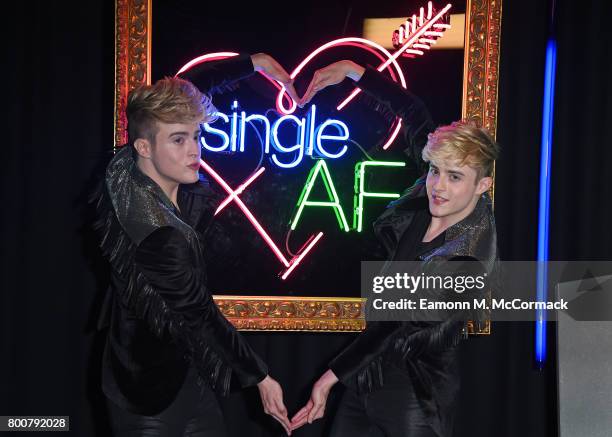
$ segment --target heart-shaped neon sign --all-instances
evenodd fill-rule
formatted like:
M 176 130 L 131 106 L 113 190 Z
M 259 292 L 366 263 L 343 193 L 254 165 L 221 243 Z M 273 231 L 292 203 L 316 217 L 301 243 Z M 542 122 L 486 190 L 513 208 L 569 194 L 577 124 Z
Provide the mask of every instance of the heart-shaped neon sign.
M 428 49 L 449 25 L 442 22 L 443 18 L 451 7 L 450 3 L 440 11 L 434 14 L 430 2 L 426 18 L 422 7 L 420 17 L 413 16 L 409 30 L 400 32 L 400 39 L 402 43 L 397 51 L 393 54 L 375 42 L 366 39 L 353 37 L 343 38 L 328 42 L 312 52 L 291 72 L 290 77 L 294 80 L 310 61 L 316 58 L 320 53 L 336 47 L 349 46 L 357 47 L 365 50 L 376 56 L 382 62 L 377 69 L 381 72 L 387 70 L 392 80 L 399 82 L 402 87 L 406 89 L 406 82 L 402 71 L 396 59 L 406 53 L 424 53 L 420 49 Z M 284 267 L 280 275 L 283 281 L 290 275 L 323 236 L 322 231 L 310 236 L 299 251 L 291 259 L 287 258 L 249 209 L 242 201 L 239 196 L 266 168 L 262 167 L 234 190 L 207 162 L 201 160 L 201 166 L 226 192 L 228 196 L 217 209 L 216 214 L 233 201 L 242 211 Z M 298 104 L 290 98 L 283 85 L 260 73 L 277 88 L 276 107 L 278 112 L 288 116 L 294 113 Z M 203 55 L 196 58 L 184 65 L 177 73 L 178 75 L 201 63 L 224 59 L 239 55 L 234 52 L 218 52 Z M 389 137 L 384 141 L 383 150 L 388 149 L 396 138 L 401 128 L 402 120 L 397 116 L 391 128 Z M 336 109 L 340 112 L 360 91 L 357 87 L 349 96 L 339 103 Z

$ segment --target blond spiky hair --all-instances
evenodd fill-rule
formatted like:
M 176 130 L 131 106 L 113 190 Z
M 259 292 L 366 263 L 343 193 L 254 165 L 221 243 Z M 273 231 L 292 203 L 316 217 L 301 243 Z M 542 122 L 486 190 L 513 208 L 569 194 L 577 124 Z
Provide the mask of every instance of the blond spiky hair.
M 446 126 L 439 127 L 432 133 L 428 134 L 428 141 L 422 152 L 422 157 L 425 162 L 438 162 L 446 160 L 458 161 L 460 165 L 467 165 L 477 170 L 477 180 L 486 176 L 492 176 L 495 161 L 499 154 L 499 147 L 486 129 L 477 127 L 475 123 L 471 122 L 458 121 Z
M 157 129 L 156 122 L 171 123 L 187 123 L 194 122 L 205 123 L 211 121 L 216 110 L 211 101 L 210 97 L 200 92 L 195 85 L 188 81 L 177 77 L 166 77 L 151 85 L 143 85 L 133 90 L 129 96 L 126 111 L 128 122 L 128 136 L 130 145 L 138 138 L 146 138 L 154 145 Z

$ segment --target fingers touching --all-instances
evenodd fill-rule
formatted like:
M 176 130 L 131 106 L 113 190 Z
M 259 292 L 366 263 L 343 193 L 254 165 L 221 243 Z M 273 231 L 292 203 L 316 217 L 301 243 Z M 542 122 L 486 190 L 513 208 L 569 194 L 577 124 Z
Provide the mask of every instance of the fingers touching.
M 363 68 L 350 61 L 345 60 L 336 62 L 320 69 L 315 72 L 304 95 L 300 99 L 294 86 L 294 81 L 284 68 L 272 57 L 263 53 L 259 53 L 251 56 L 255 70 L 263 73 L 270 78 L 282 84 L 290 98 L 301 107 L 309 103 L 318 92 L 331 85 L 339 84 L 347 75 L 356 80 L 363 72 Z
M 258 384 L 259 389 L 264 411 L 266 414 L 270 415 L 282 425 L 289 436 L 291 433 L 291 423 L 288 418 L 286 408 L 283 401 L 283 395 L 281 387 L 275 380 L 268 376 L 263 381 Z
M 312 400 L 309 400 L 307 404 L 294 415 L 291 421 L 292 431 L 302 426 L 307 423 L 309 413 L 313 406 Z
M 331 85 L 335 85 L 343 81 L 350 71 L 349 64 L 345 61 L 339 61 L 318 70 L 314 73 L 313 77 L 306 92 L 302 98 L 301 103 L 302 106 L 308 103 L 318 92 Z

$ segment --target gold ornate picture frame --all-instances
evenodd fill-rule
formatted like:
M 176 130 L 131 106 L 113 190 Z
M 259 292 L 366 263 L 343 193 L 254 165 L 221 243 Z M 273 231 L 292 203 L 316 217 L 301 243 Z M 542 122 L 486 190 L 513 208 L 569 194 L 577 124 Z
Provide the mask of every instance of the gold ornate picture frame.
M 239 296 L 219 295 L 214 297 L 216 303 L 228 320 L 240 330 L 273 331 L 355 332 L 365 329 L 364 298 L 260 296 Z M 474 121 L 487 129 L 495 136 L 497 124 L 498 67 L 499 66 L 502 0 L 467 0 L 465 19 L 465 39 L 462 106 L 462 118 Z M 125 109 L 128 93 L 137 86 L 151 82 L 152 0 L 115 0 L 115 85 L 114 108 L 114 139 L 115 147 L 125 144 L 127 123 L 125 117 Z M 476 331 L 470 323 L 467 328 L 471 334 L 490 334 L 490 322 L 483 329 Z

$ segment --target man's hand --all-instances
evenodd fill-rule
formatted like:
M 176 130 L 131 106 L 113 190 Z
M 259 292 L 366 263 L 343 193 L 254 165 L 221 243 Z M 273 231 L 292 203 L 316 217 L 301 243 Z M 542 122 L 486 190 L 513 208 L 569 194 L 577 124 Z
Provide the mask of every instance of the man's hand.
M 344 60 L 342 61 L 338 61 L 316 71 L 312 79 L 306 92 L 301 99 L 300 106 L 306 105 L 314 96 L 318 92 L 328 86 L 337 84 L 343 81 L 347 76 L 356 81 L 360 79 L 364 72 L 365 68 L 349 60 Z
M 301 102 L 294 87 L 293 80 L 281 65 L 273 58 L 271 56 L 264 53 L 258 53 L 250 56 L 256 71 L 262 72 L 267 76 L 281 83 L 285 88 L 290 97 L 298 104 Z
M 304 425 L 306 422 L 311 423 L 315 420 L 323 417 L 328 396 L 331 389 L 338 379 L 332 370 L 328 369 L 319 379 L 314 385 L 312 390 L 310 399 L 307 403 L 301 410 L 297 412 L 291 420 L 291 429 L 294 430 Z
M 288 435 L 291 435 L 291 424 L 287 415 L 287 410 L 283 402 L 283 396 L 282 389 L 278 382 L 268 375 L 262 381 L 257 384 L 265 413 L 270 415 L 276 419 L 285 429 Z

